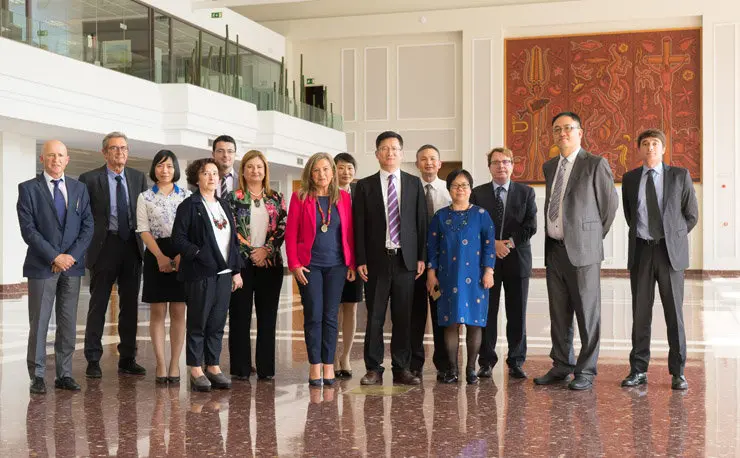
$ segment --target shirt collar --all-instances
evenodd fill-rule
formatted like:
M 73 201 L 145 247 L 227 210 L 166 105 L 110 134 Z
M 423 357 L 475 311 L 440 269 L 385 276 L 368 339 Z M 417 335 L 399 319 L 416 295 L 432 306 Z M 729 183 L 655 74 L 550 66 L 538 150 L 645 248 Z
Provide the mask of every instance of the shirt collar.
M 579 150 L 571 154 L 571 155 L 566 158 L 561 154 L 560 157 L 561 159 L 565 159 L 566 160 L 572 164 L 580 153 L 581 149 L 580 147 Z
M 388 180 L 388 176 L 392 174 L 382 169 L 380 171 L 379 170 L 381 179 L 387 182 Z M 392 173 L 399 181 L 400 179 L 400 168 L 398 169 Z
M 152 192 L 156 195 L 159 191 L 159 189 L 157 185 L 155 184 L 152 188 Z M 178 184 L 174 184 L 174 186 L 173 190 L 175 194 L 179 194 L 180 192 L 180 188 L 176 185 Z
M 113 171 L 106 165 L 106 168 L 107 174 L 110 178 L 114 178 L 114 180 L 116 176 L 121 176 L 125 181 L 125 167 L 123 170 L 120 174 L 118 174 Z
M 499 187 L 503 187 L 505 192 L 508 192 L 511 182 L 509 179 L 504 185 L 500 185 L 498 184 L 494 181 L 491 182 L 493 187 L 494 193 Z
M 224 177 L 233 177 L 234 175 L 234 171 L 233 166 L 225 175 L 224 173 Z
M 445 188 L 446 190 L 446 182 L 437 176 L 432 182 L 427 182 L 422 178 L 420 178 L 422 182 L 423 187 L 426 188 L 427 185 L 431 185 L 435 190 L 440 190 L 438 189 Z
M 646 175 L 649 171 L 650 170 L 655 170 L 656 175 L 661 175 L 664 169 L 663 164 L 662 162 L 661 162 L 652 169 L 643 164 L 642 171 L 642 175 Z
M 43 173 L 43 174 L 47 184 L 52 184 L 53 186 L 52 180 L 56 180 L 50 176 L 45 170 Z M 60 176 L 61 183 L 64 183 L 65 181 L 65 176 L 63 173 L 61 177 Z

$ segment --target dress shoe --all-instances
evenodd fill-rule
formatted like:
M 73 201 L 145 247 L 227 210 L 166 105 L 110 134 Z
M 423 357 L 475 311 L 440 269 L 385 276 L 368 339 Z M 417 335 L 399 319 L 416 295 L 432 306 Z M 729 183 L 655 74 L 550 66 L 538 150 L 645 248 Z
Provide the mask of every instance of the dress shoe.
M 352 371 L 350 370 L 345 370 L 341 369 L 337 371 L 336 372 L 336 378 L 343 379 L 348 379 L 352 378 Z
M 46 385 L 44 379 L 41 377 L 34 377 L 31 383 L 30 388 L 30 394 L 46 394 Z
M 540 377 L 534 378 L 534 383 L 537 385 L 550 385 L 562 382 L 562 381 L 566 380 L 569 374 L 561 375 L 555 373 L 551 370 L 544 375 Z
M 592 380 L 585 376 L 580 374 L 575 375 L 574 379 L 569 383 L 568 387 L 569 389 L 578 391 L 591 389 L 593 384 Z
M 334 385 L 336 381 L 336 377 L 334 378 L 323 378 L 323 384 L 327 386 L 332 386 Z
M 55 388 L 60 389 L 72 391 L 80 391 L 81 389 L 80 385 L 71 377 L 67 376 L 55 380 Z
M 527 375 L 525 371 L 519 366 L 513 366 L 509 368 L 509 372 L 508 372 L 510 377 L 518 379 L 526 379 Z
M 313 379 L 309 378 L 308 380 L 309 386 L 314 387 L 321 387 L 323 383 L 323 382 L 322 378 Z
M 361 378 L 361 385 L 382 385 L 382 373 L 377 371 L 369 371 Z
M 118 371 L 120 373 L 141 376 L 146 375 L 146 369 L 137 363 L 135 359 L 132 358 L 128 359 L 123 359 L 119 360 Z
M 211 391 L 211 383 L 205 375 L 198 376 L 200 377 L 195 377 L 191 374 L 190 379 L 191 390 L 201 392 L 207 392 Z
M 446 371 L 438 370 L 436 376 L 436 380 L 439 381 L 443 381 L 445 377 L 446 373 Z
M 86 378 L 102 378 L 102 371 L 99 362 L 95 361 L 90 361 L 87 366 L 86 373 Z
M 470 385 L 476 385 L 480 383 L 480 381 L 474 369 L 467 371 L 466 378 L 467 383 Z
M 621 383 L 621 387 L 632 387 L 642 385 L 647 383 L 647 374 L 644 372 L 633 372 L 628 375 Z
M 230 374 L 231 379 L 233 380 L 244 381 L 248 381 L 250 377 L 249 375 L 244 375 Z
M 477 377 L 482 378 L 491 378 L 492 376 L 492 367 L 488 366 L 481 366 L 477 374 Z
M 420 380 L 423 379 L 423 371 L 419 369 L 420 370 L 412 370 L 410 371 L 412 375 L 420 379 Z
M 271 381 L 274 379 L 274 375 L 258 375 L 258 380 L 267 381 Z
M 167 376 L 167 383 L 170 384 L 179 384 L 180 382 L 180 376 Z
M 403 370 L 393 374 L 393 384 L 414 385 L 418 385 L 422 382 L 418 377 L 414 376 L 409 370 Z
M 206 371 L 205 374 L 210 383 L 213 388 L 218 389 L 231 389 L 231 380 L 222 372 L 217 373 L 219 374 L 214 374 L 210 372 Z
M 671 388 L 674 390 L 684 390 L 688 389 L 688 384 L 687 380 L 684 375 L 676 376 L 675 375 L 672 377 L 672 381 Z
M 449 384 L 456 384 L 458 381 L 458 376 L 456 371 L 450 371 L 452 370 L 445 372 L 444 377 L 443 375 L 442 383 Z

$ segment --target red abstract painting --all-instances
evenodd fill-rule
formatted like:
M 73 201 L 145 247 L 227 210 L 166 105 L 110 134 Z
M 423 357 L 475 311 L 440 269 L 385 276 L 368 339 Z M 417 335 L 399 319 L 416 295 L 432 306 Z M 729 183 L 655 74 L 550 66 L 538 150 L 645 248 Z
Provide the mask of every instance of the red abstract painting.
M 562 111 L 573 111 L 583 119 L 583 148 L 608 159 L 617 181 L 628 171 L 641 164 L 637 154 L 636 137 L 647 128 L 659 128 L 665 132 L 667 139 L 666 163 L 687 168 L 696 182 L 701 178 L 701 60 L 700 29 L 685 29 L 591 35 L 532 38 L 506 40 L 506 142 L 515 154 L 514 179 L 522 182 L 543 183 L 542 163 L 558 154 L 551 131 L 551 117 Z

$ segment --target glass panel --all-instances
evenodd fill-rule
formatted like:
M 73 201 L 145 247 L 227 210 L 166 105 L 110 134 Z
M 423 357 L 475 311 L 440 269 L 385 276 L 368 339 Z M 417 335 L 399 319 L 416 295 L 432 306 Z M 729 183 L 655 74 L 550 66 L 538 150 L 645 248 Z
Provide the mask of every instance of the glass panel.
M 154 65 L 153 72 L 153 80 L 158 83 L 172 83 L 170 73 L 171 69 L 170 62 L 170 47 L 169 43 L 170 25 L 170 18 L 162 13 L 154 12 L 154 38 L 153 61 Z
M 188 83 L 195 84 L 195 70 L 193 64 L 197 47 L 198 33 L 198 29 L 173 18 L 172 23 L 172 38 L 173 48 L 171 51 L 174 58 L 175 74 L 174 83 Z

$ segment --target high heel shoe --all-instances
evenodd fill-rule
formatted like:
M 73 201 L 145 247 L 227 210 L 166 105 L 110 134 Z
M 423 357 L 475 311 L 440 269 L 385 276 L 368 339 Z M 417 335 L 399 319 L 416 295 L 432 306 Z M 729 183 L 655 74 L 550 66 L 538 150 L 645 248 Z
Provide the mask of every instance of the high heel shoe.
M 322 385 L 322 378 L 313 379 L 309 378 L 308 380 L 309 386 L 314 387 L 321 387 Z
M 443 379 L 442 380 L 443 383 L 448 384 L 454 384 L 458 382 L 458 375 L 456 371 L 448 370 L 445 374 Z
M 475 370 L 474 369 L 472 370 L 468 370 L 466 376 L 466 380 L 469 385 L 474 385 L 479 384 L 480 381 L 478 376 L 477 375 Z
M 335 378 L 328 379 L 330 378 L 324 378 L 323 380 L 323 384 L 329 386 L 330 386 L 334 385 L 336 381 L 336 376 Z

